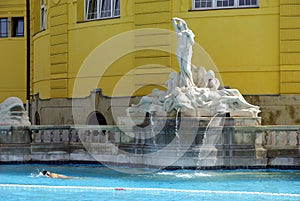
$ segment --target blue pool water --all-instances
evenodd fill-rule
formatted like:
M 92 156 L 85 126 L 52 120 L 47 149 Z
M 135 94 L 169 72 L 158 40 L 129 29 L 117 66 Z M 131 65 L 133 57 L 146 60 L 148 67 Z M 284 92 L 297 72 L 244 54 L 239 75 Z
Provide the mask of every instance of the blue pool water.
M 0 165 L 0 200 L 18 200 L 22 201 L 27 200 L 33 201 L 42 200 L 111 200 L 115 201 L 122 200 L 143 200 L 147 201 L 158 200 L 162 201 L 167 200 L 212 201 L 232 201 L 236 200 L 251 201 L 261 200 L 300 201 L 300 171 L 262 170 L 235 170 L 201 171 L 187 170 L 165 171 L 150 171 L 146 169 L 141 169 L 123 168 L 127 171 L 116 171 L 106 167 L 97 165 Z M 67 175 L 73 177 L 70 179 L 52 179 L 39 175 L 39 171 L 44 169 L 53 172 Z

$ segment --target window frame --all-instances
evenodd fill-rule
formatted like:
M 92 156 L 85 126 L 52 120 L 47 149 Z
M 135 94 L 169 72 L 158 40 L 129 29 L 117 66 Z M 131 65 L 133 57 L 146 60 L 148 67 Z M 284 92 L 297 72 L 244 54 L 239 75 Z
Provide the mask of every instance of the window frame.
M 84 7 L 85 5 L 84 12 L 84 20 L 87 21 L 99 20 L 106 19 L 119 18 L 120 16 L 120 0 L 96 0 L 96 17 L 92 18 L 89 18 L 90 12 L 89 14 L 90 6 L 90 0 L 85 0 Z M 102 16 L 103 12 L 107 12 L 108 11 L 104 11 L 102 8 L 103 3 L 105 3 L 105 1 L 110 1 L 110 15 L 108 16 Z M 119 1 L 119 7 L 116 7 L 118 4 Z M 116 16 L 116 12 L 117 10 L 118 14 Z
M 46 9 L 45 0 L 40 0 L 40 30 L 42 31 L 46 29 Z
M 258 8 L 259 6 L 259 0 L 256 0 L 256 4 L 254 5 L 239 5 L 239 0 L 234 0 L 234 6 L 217 6 L 217 1 L 219 0 L 212 0 L 212 6 L 210 7 L 196 7 L 195 4 L 196 4 L 195 1 L 197 0 L 192 0 L 192 10 L 213 10 L 224 9 L 241 8 Z
M 9 36 L 9 18 L 7 17 L 2 17 L 4 18 L 0 18 L 0 38 L 8 38 Z M 6 31 L 5 34 L 2 30 L 2 22 L 3 24 L 2 20 L 7 20 L 5 21 L 6 23 Z
M 11 20 L 11 37 L 24 37 L 25 26 L 24 17 L 12 17 Z M 18 23 L 23 22 L 22 30 L 19 34 L 18 29 L 20 25 L 20 24 Z M 21 20 L 23 21 L 20 21 Z

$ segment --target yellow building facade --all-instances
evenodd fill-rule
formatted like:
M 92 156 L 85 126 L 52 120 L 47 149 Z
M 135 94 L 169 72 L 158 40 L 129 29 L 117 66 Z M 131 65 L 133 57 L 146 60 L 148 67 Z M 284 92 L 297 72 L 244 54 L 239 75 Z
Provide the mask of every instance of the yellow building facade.
M 21 98 L 25 104 L 26 98 L 26 33 L 24 28 L 26 25 L 26 9 L 25 0 L 1 0 L 0 3 L 0 64 L 1 68 L 0 79 L 0 103 L 10 96 L 15 96 Z
M 118 98 L 140 96 L 148 94 L 154 87 L 163 88 L 171 70 L 179 71 L 175 55 L 176 47 L 176 37 L 173 31 L 171 21 L 171 17 L 179 17 L 185 20 L 195 35 L 193 62 L 194 66 L 204 66 L 207 70 L 212 69 L 217 73 L 224 86 L 239 89 L 249 102 L 262 106 L 262 116 L 267 124 L 296 124 L 300 119 L 297 114 L 300 97 L 300 33 L 300 2 L 296 0 L 141 0 L 38 0 L 31 2 L 31 17 L 32 49 L 31 53 L 32 79 L 32 95 L 38 94 L 33 101 L 33 116 L 38 115 L 42 124 L 56 124 L 73 123 L 71 111 L 72 104 L 71 98 L 79 100 L 94 97 L 90 92 L 96 89 L 101 89 L 100 97 Z M 99 113 L 109 124 L 116 122 L 112 118 L 109 100 L 101 99 L 100 103 L 92 102 L 97 106 L 84 113 L 81 124 L 87 122 L 87 118 L 94 112 Z M 57 121 L 52 121 L 50 117 L 55 108 L 58 112 L 52 117 Z

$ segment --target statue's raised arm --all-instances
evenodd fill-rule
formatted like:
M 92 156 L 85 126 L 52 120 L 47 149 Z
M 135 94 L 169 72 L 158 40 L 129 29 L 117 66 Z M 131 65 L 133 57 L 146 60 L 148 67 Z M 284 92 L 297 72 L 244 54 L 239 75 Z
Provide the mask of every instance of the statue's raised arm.
M 177 33 L 181 31 L 179 29 L 178 26 L 179 21 L 182 21 L 186 24 L 182 19 L 175 17 L 173 19 L 172 17 L 172 22 L 174 29 Z

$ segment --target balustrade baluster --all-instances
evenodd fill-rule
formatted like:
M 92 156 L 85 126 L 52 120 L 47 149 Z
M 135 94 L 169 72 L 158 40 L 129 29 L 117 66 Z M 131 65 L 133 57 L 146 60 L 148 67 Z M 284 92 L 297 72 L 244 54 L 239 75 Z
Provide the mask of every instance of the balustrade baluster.
M 299 148 L 300 144 L 300 129 L 299 129 L 296 131 L 297 135 L 296 139 L 297 141 L 297 145 Z
M 79 135 L 82 142 L 86 142 L 87 132 L 89 131 L 85 130 L 80 130 L 82 131 L 78 131 L 80 132 Z
M 68 142 L 70 143 L 72 139 L 72 129 L 69 129 L 68 132 Z
M 90 131 L 86 130 L 84 131 L 83 132 L 83 142 L 87 142 L 88 140 L 89 132 Z
M 119 129 L 115 128 L 114 129 L 114 135 L 115 143 L 116 143 L 120 144 L 121 142 L 121 131 Z
M 36 142 L 36 138 L 35 140 L 36 134 L 35 136 L 36 131 L 34 130 L 32 131 L 31 132 L 31 142 Z
M 63 130 L 59 130 L 59 141 L 62 142 L 63 140 Z
M 108 132 L 110 131 L 106 131 L 105 134 L 105 143 L 108 143 L 108 137 L 109 133 Z
M 44 141 L 44 130 L 42 130 L 40 134 L 40 140 L 42 144 Z
M 93 130 L 88 130 L 87 133 L 86 137 L 85 142 L 92 142 L 93 141 L 92 138 L 93 134 Z
M 273 145 L 278 145 L 279 141 L 279 135 L 277 131 L 276 130 L 274 135 L 276 136 L 274 136 L 275 140 L 275 144 Z
M 79 142 L 79 136 L 78 132 L 80 131 L 76 130 L 75 131 L 75 141 L 78 142 Z
M 108 132 L 109 138 L 109 142 L 111 143 L 115 143 L 115 137 L 113 132 L 111 131 L 113 130 L 109 130 Z
M 54 131 L 52 129 L 50 132 L 50 142 L 53 142 L 54 138 Z
M 290 144 L 290 139 L 291 135 L 290 137 L 291 133 L 290 131 L 286 131 L 286 145 L 289 146 Z
M 100 143 L 101 143 L 101 140 L 102 130 L 96 130 L 97 134 L 97 141 L 95 142 Z
M 265 130 L 264 140 L 264 144 L 262 145 L 268 145 L 269 143 L 270 133 L 271 132 L 267 130 L 266 132 Z
M 97 132 L 98 134 L 97 130 L 91 130 L 90 137 L 90 142 L 92 143 L 96 142 L 94 143 L 97 143 L 97 139 L 94 138 L 97 137 Z M 96 133 L 96 137 L 95 135 Z

